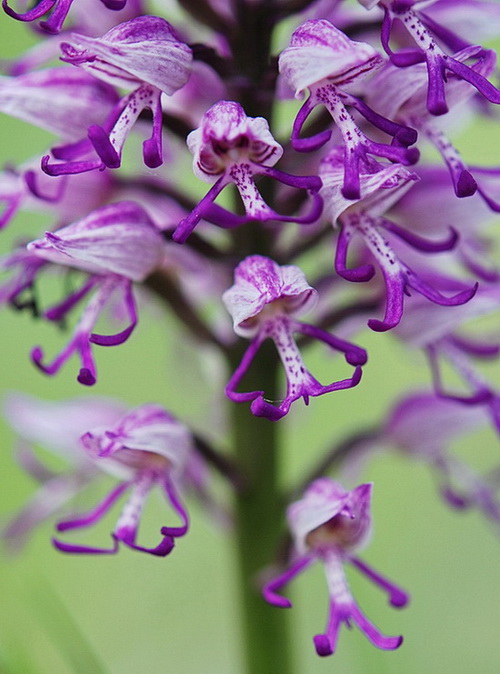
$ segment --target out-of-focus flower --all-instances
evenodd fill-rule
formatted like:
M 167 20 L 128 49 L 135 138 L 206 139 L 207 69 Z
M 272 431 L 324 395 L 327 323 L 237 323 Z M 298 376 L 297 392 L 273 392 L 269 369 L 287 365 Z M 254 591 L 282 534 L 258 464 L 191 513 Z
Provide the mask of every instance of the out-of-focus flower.
M 394 202 L 408 190 L 418 177 L 396 163 L 372 173 L 362 173 L 360 199 L 353 203 L 345 199 L 341 190 L 343 169 L 342 151 L 333 151 L 321 162 L 320 173 L 323 183 L 322 194 L 325 204 L 325 210 L 334 225 L 339 224 L 339 234 L 335 258 L 335 268 L 338 274 L 349 281 L 362 282 L 370 280 L 376 272 L 370 263 L 351 269 L 346 268 L 349 244 L 354 235 L 360 235 L 371 254 L 376 260 L 384 278 L 386 289 L 386 306 L 383 320 L 369 319 L 368 326 L 377 331 L 386 331 L 398 325 L 402 318 L 404 297 L 411 288 L 433 302 L 451 307 L 468 302 L 474 295 L 478 285 L 449 297 L 443 295 L 400 259 L 380 230 L 385 230 L 397 236 L 414 248 L 427 253 L 434 253 L 449 250 L 456 244 L 458 234 L 453 230 L 446 241 L 429 241 L 385 218 L 384 214 Z
M 0 172 L 0 200 L 5 206 L 0 216 L 0 229 L 6 227 L 19 211 L 42 212 L 54 215 L 56 225 L 64 225 L 87 214 L 104 203 L 112 193 L 112 184 L 109 172 L 93 172 L 80 177 L 67 176 L 56 182 L 44 173 L 35 162 L 30 161 L 18 168 L 9 167 Z
M 390 605 L 400 608 L 406 605 L 409 598 L 406 593 L 375 571 L 353 554 L 367 543 L 372 525 L 370 507 L 372 484 L 363 484 L 348 492 L 338 483 L 326 477 L 314 481 L 306 491 L 302 499 L 290 505 L 287 512 L 288 523 L 294 539 L 294 558 L 288 569 L 281 575 L 266 584 L 263 591 L 264 598 L 273 605 L 284 608 L 292 607 L 291 601 L 276 593 L 285 585 L 314 561 L 319 560 L 324 566 L 330 596 L 328 621 L 325 633 L 314 636 L 314 645 L 319 656 L 328 656 L 335 652 L 339 629 L 343 622 L 349 627 L 353 621 L 376 647 L 389 651 L 398 648 L 402 642 L 403 637 L 388 637 L 382 634 L 363 614 L 352 596 L 344 573 L 344 564 L 351 563 L 388 594 Z
M 282 52 L 279 59 L 280 72 L 300 98 L 307 87 L 310 95 L 296 117 L 292 132 L 292 143 L 295 150 L 308 151 L 318 148 L 330 138 L 331 131 L 327 130 L 307 139 L 299 139 L 302 127 L 314 108 L 319 105 L 325 106 L 341 133 L 344 146 L 344 179 L 341 191 L 347 199 L 358 199 L 360 195 L 360 173 L 375 170 L 378 163 L 371 155 L 385 158 L 406 165 L 415 163 L 419 156 L 418 149 L 405 147 L 415 142 L 416 134 L 413 129 L 395 123 L 376 112 L 351 93 L 360 82 L 383 65 L 383 59 L 370 45 L 351 40 L 327 20 L 308 20 L 293 33 L 289 47 Z M 397 144 L 388 145 L 372 141 L 361 131 L 348 111 L 346 105 L 352 106 L 372 124 L 397 140 Z
M 4 416 L 19 438 L 16 457 L 21 466 L 41 485 L 34 495 L 20 511 L 11 518 L 3 529 L 1 535 L 12 550 L 17 550 L 25 543 L 36 527 L 63 510 L 72 499 L 97 477 L 100 472 L 94 461 L 79 447 L 79 438 L 90 427 L 112 425 L 125 413 L 125 408 L 115 401 L 99 397 L 81 398 L 59 402 L 47 402 L 22 394 L 9 394 L 4 405 Z M 47 468 L 34 451 L 34 445 L 40 445 L 61 458 L 68 466 L 59 472 Z
M 98 79 L 131 92 L 117 103 L 103 124 L 87 124 L 89 138 L 76 145 L 52 148 L 53 157 L 65 161 L 55 164 L 51 163 L 49 155 L 42 159 L 42 169 L 50 175 L 60 175 L 104 168 L 118 168 L 121 163 L 121 154 L 126 138 L 143 109 L 150 109 L 153 117 L 153 135 L 143 143 L 144 164 L 153 169 L 163 164 L 162 137 L 162 114 L 161 99 L 162 93 L 171 95 L 186 83 L 190 73 L 192 57 L 191 49 L 182 41 L 172 26 L 163 18 L 152 16 L 141 16 L 116 26 L 99 38 L 95 38 L 75 33 L 70 34 L 61 45 L 64 60 L 88 72 Z M 93 151 L 99 158 L 81 158 Z
M 141 282 L 159 266 L 163 259 L 163 237 L 144 210 L 133 202 L 120 202 L 97 209 L 85 218 L 53 232 L 46 232 L 45 237 L 29 243 L 26 263 L 31 270 L 35 258 L 58 265 L 67 266 L 87 272 L 88 276 L 80 288 L 66 297 L 61 303 L 45 311 L 44 317 L 53 321 L 61 321 L 73 307 L 93 290 L 94 294 L 84 311 L 69 343 L 49 365 L 43 364 L 43 350 L 38 346 L 32 351 L 32 358 L 36 365 L 47 374 L 54 375 L 74 352 L 78 352 L 82 361 L 78 377 L 79 383 L 92 386 L 96 380 L 96 369 L 90 345 L 112 346 L 120 344 L 127 340 L 137 323 L 137 313 L 132 288 L 132 282 Z M 102 335 L 92 332 L 100 314 L 115 293 L 119 295 L 130 318 L 130 325 L 119 333 L 112 335 Z
M 255 255 L 243 260 L 235 270 L 235 284 L 223 294 L 223 300 L 233 319 L 234 331 L 240 336 L 253 339 L 250 345 L 226 387 L 226 395 L 235 402 L 251 402 L 251 413 L 275 421 L 287 414 L 293 402 L 302 397 L 307 405 L 310 397 L 357 386 L 361 378 L 361 366 L 365 364 L 367 356 L 364 350 L 317 327 L 298 321 L 296 317 L 310 310 L 317 301 L 317 293 L 307 282 L 302 271 L 296 266 L 280 266 L 269 258 Z M 286 373 L 287 389 L 285 398 L 277 404 L 266 400 L 264 391 L 255 391 L 240 393 L 236 390 L 263 342 L 267 337 L 274 341 Z M 347 362 L 355 368 L 352 377 L 326 385 L 320 384 L 307 370 L 293 336 L 295 332 L 325 343 L 333 349 L 343 353 Z
M 488 476 L 482 477 L 464 462 L 450 452 L 450 446 L 453 441 L 487 425 L 489 415 L 482 405 L 464 405 L 459 402 L 441 397 L 429 392 L 414 392 L 406 396 L 397 403 L 390 412 L 381 432 L 381 441 L 384 446 L 387 441 L 416 460 L 424 461 L 431 465 L 436 472 L 440 483 L 440 491 L 444 499 L 453 507 L 461 509 L 475 506 L 496 523 L 500 523 L 500 501 L 494 492 L 498 490 L 498 478 L 495 485 Z
M 88 431 L 81 438 L 81 444 L 98 465 L 102 460 L 102 468 L 117 476 L 121 481 L 92 511 L 74 519 L 59 522 L 56 529 L 60 532 L 88 527 L 97 523 L 126 491 L 132 491 L 112 532 L 113 544 L 112 548 L 101 548 L 63 542 L 54 538 L 54 544 L 60 551 L 74 553 L 107 554 L 117 553 L 120 543 L 136 550 L 164 557 L 172 551 L 175 538 L 185 535 L 188 529 L 188 515 L 179 495 L 179 484 L 185 471 L 193 446 L 191 434 L 185 426 L 160 406 L 148 404 L 130 411 L 114 424 Z M 162 539 L 156 547 L 139 546 L 136 541 L 142 510 L 149 492 L 158 485 L 165 493 L 167 499 L 181 521 L 180 526 L 161 527 Z
M 500 304 L 500 288 L 498 283 L 488 285 L 482 285 L 473 301 L 467 304 L 448 310 L 436 305 L 422 304 L 418 298 L 413 298 L 408 304 L 404 319 L 398 327 L 396 333 L 401 339 L 415 347 L 422 348 L 429 359 L 435 392 L 438 396 L 459 402 L 465 405 L 485 405 L 498 432 L 500 432 L 500 393 L 497 388 L 473 363 L 477 360 L 488 360 L 499 357 L 500 349 L 496 341 L 486 335 L 470 334 L 470 323 L 481 317 L 498 312 Z M 447 363 L 458 376 L 461 388 L 460 392 L 453 390 L 443 382 L 442 363 Z M 440 284 L 446 288 L 458 288 L 462 284 L 443 275 L 433 274 L 434 283 Z
M 251 118 L 246 115 L 241 105 L 232 101 L 219 101 L 206 112 L 200 126 L 188 135 L 187 144 L 193 155 L 193 170 L 200 179 L 214 184 L 188 217 L 182 220 L 174 232 L 173 239 L 179 243 L 183 243 L 199 222 L 213 206 L 213 202 L 217 196 L 227 185 L 234 183 L 242 199 L 247 218 L 263 221 L 274 220 L 283 220 L 301 223 L 311 223 L 319 218 L 322 208 L 322 202 L 318 195 L 321 182 L 317 176 L 293 176 L 273 168 L 284 152 L 270 132 L 268 123 L 263 117 Z M 264 175 L 275 179 L 286 185 L 309 190 L 314 198 L 312 211 L 305 216 L 279 215 L 264 200 L 254 182 L 254 175 Z M 213 219 L 219 226 L 229 228 L 239 225 L 244 220 L 229 213 L 225 216 L 221 211 L 219 218 Z

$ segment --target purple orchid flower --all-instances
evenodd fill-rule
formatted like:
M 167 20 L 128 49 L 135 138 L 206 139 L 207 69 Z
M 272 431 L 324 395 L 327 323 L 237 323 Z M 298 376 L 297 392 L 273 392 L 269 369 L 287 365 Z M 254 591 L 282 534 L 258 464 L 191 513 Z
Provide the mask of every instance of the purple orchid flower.
M 41 485 L 34 495 L 23 508 L 10 519 L 0 533 L 12 551 L 20 550 L 36 527 L 62 510 L 72 498 L 81 492 L 100 472 L 94 461 L 84 452 L 77 449 L 80 436 L 90 427 L 112 425 L 124 415 L 126 409 L 116 402 L 105 398 L 79 398 L 60 402 L 44 401 L 22 394 L 9 394 L 4 405 L 4 416 L 19 438 L 16 457 L 21 466 Z M 58 473 L 51 470 L 38 457 L 34 445 L 41 445 L 54 453 L 67 464 L 67 468 Z
M 302 397 L 307 405 L 310 397 L 353 387 L 359 383 L 362 373 L 361 366 L 368 360 L 365 350 L 311 325 L 297 321 L 295 317 L 304 313 L 313 307 L 317 300 L 317 293 L 307 282 L 301 270 L 295 266 L 280 266 L 269 258 L 255 255 L 243 260 L 235 270 L 235 284 L 223 294 L 223 300 L 233 319 L 234 329 L 239 336 L 253 339 L 239 365 L 226 386 L 226 394 L 233 402 L 251 402 L 251 413 L 275 421 L 287 414 L 293 402 Z M 287 380 L 287 391 L 285 397 L 278 405 L 266 400 L 263 391 L 255 391 L 240 393 L 236 390 L 262 343 L 267 337 L 274 341 L 284 368 Z M 323 342 L 333 349 L 343 353 L 347 362 L 355 368 L 352 377 L 326 385 L 321 384 L 307 371 L 292 334 L 298 333 Z
M 86 73 L 66 68 L 51 68 L 44 70 L 31 72 L 15 77 L 0 77 L 0 111 L 55 134 L 61 139 L 72 142 L 80 138 L 90 124 L 101 124 L 110 114 L 118 99 L 112 87 L 105 83 L 97 81 Z
M 456 196 L 467 197 L 478 191 L 489 206 L 494 210 L 500 210 L 500 205 L 488 196 L 482 187 L 477 184 L 469 169 L 454 146 L 445 133 L 444 127 L 449 118 L 445 117 L 438 120 L 428 112 L 425 99 L 426 77 L 425 67 L 418 64 L 409 71 L 399 69 L 392 64 L 388 65 L 378 73 L 368 85 L 366 91 L 368 101 L 376 101 L 380 111 L 403 123 L 411 124 L 429 141 L 433 144 L 442 157 L 447 166 L 451 176 Z M 462 79 L 449 74 L 445 86 L 449 108 L 463 113 L 474 92 Z M 477 61 L 472 67 L 472 71 L 486 75 L 490 74 L 495 69 L 495 53 L 488 50 L 483 50 Z M 467 47 L 456 54 L 456 58 L 461 62 L 474 55 L 476 47 Z
M 398 649 L 404 639 L 400 636 L 389 637 L 382 634 L 363 614 L 352 596 L 345 576 L 344 565 L 349 562 L 388 594 L 390 604 L 399 609 L 407 604 L 410 596 L 351 553 L 366 544 L 371 532 L 371 518 L 370 507 L 372 484 L 363 484 L 348 492 L 338 483 L 326 477 L 314 481 L 306 491 L 302 499 L 290 505 L 286 514 L 295 544 L 295 559 L 284 573 L 266 584 L 263 591 L 264 599 L 275 606 L 283 608 L 290 608 L 293 604 L 277 592 L 298 574 L 318 559 L 324 566 L 330 597 L 328 624 L 325 633 L 314 636 L 314 645 L 319 656 L 328 656 L 335 652 L 340 627 L 343 622 L 349 627 L 353 621 L 376 647 L 386 650 Z
M 100 521 L 125 491 L 132 491 L 112 532 L 113 544 L 112 548 L 101 548 L 63 542 L 58 539 L 52 539 L 56 548 L 64 552 L 95 554 L 115 554 L 121 543 L 132 549 L 163 557 L 172 552 L 175 538 L 186 535 L 189 525 L 188 515 L 178 492 L 178 485 L 186 468 L 193 445 L 191 435 L 186 427 L 160 406 L 149 404 L 135 409 L 125 415 L 114 425 L 86 432 L 81 438 L 81 442 L 88 453 L 105 470 L 119 477 L 120 482 L 92 511 L 73 519 L 59 522 L 56 529 L 60 532 L 89 527 Z M 157 485 L 163 489 L 169 502 L 181 521 L 180 526 L 169 526 L 161 528 L 162 540 L 154 547 L 144 547 L 136 543 L 141 513 L 148 494 Z
M 144 210 L 132 202 L 119 202 L 96 210 L 85 218 L 53 232 L 46 232 L 45 237 L 32 242 L 28 246 L 28 263 L 32 264 L 33 259 L 74 268 L 87 272 L 88 276 L 81 287 L 67 297 L 59 304 L 45 311 L 44 317 L 53 321 L 61 321 L 73 307 L 93 290 L 94 294 L 83 313 L 70 341 L 60 354 L 49 364 L 43 364 L 43 350 L 37 346 L 32 353 L 32 359 L 39 369 L 50 375 L 55 374 L 74 352 L 78 352 L 82 361 L 78 377 L 79 383 L 92 386 L 96 380 L 96 368 L 90 345 L 113 346 L 126 342 L 137 322 L 137 315 L 131 282 L 141 282 L 156 268 L 161 264 L 163 257 L 163 238 Z M 104 307 L 116 292 L 120 297 L 131 320 L 129 327 L 114 335 L 101 335 L 93 332 L 97 320 Z
M 246 115 L 240 104 L 230 101 L 219 101 L 205 113 L 200 127 L 191 132 L 187 139 L 188 146 L 193 155 L 193 171 L 202 181 L 215 183 L 188 217 L 180 222 L 173 235 L 175 242 L 183 243 L 199 222 L 202 217 L 207 217 L 217 196 L 227 185 L 234 183 L 239 191 L 247 215 L 246 219 L 227 213 L 211 219 L 214 223 L 226 228 L 231 228 L 251 219 L 263 221 L 282 220 L 306 224 L 316 221 L 322 213 L 322 202 L 318 194 L 321 182 L 317 176 L 293 176 L 273 168 L 283 153 L 283 148 L 271 135 L 267 121 L 263 117 L 251 118 Z M 292 187 L 307 189 L 313 197 L 313 205 L 310 213 L 303 216 L 279 215 L 266 204 L 254 182 L 254 175 L 265 175 Z
M 468 405 L 486 406 L 495 427 L 500 433 L 500 393 L 484 376 L 474 364 L 474 360 L 487 360 L 498 357 L 500 349 L 497 343 L 487 336 L 471 338 L 462 327 L 481 317 L 499 311 L 500 293 L 499 283 L 481 286 L 474 301 L 445 312 L 442 308 L 435 305 L 423 305 L 416 297 L 409 302 L 405 317 L 399 326 L 396 334 L 405 341 L 425 351 L 430 363 L 435 392 L 440 397 Z M 451 392 L 444 383 L 442 373 L 442 362 L 447 363 L 466 387 L 466 392 Z M 464 284 L 429 271 L 434 277 L 434 283 L 446 288 L 457 288 Z
M 384 11 L 381 38 L 382 45 L 394 65 L 400 68 L 424 64 L 427 74 L 427 110 L 433 115 L 442 115 L 448 111 L 445 89 L 445 81 L 454 77 L 469 84 L 492 103 L 500 104 L 500 91 L 486 79 L 483 73 L 478 72 L 476 68 L 468 66 L 463 62 L 469 58 L 482 58 L 487 50 L 479 46 L 472 46 L 453 33 L 446 26 L 442 26 L 424 14 L 420 14 L 419 8 L 432 4 L 424 0 L 377 0 L 358 0 L 369 9 L 377 3 Z M 416 44 L 417 48 L 406 48 L 399 52 L 394 52 L 390 46 L 391 29 L 396 18 L 401 23 Z M 432 33 L 442 42 L 449 45 L 455 53 L 451 55 L 444 52 L 433 37 Z M 471 13 L 476 10 L 471 5 Z
M 485 426 L 488 421 L 488 414 L 482 405 L 465 406 L 454 400 L 443 398 L 429 392 L 414 392 L 399 401 L 391 411 L 384 425 L 382 436 L 384 443 L 388 441 L 402 451 L 416 459 L 426 461 L 436 470 L 440 484 L 440 493 L 448 504 L 457 509 L 476 507 L 495 522 L 500 523 L 500 502 L 495 493 L 498 484 L 493 484 L 490 476 L 481 477 L 464 462 L 451 454 L 449 447 L 454 440 Z
M 417 149 L 406 147 L 416 141 L 417 136 L 414 130 L 396 123 L 372 110 L 360 99 L 350 93 L 364 79 L 383 65 L 383 59 L 370 45 L 351 40 L 327 20 L 308 20 L 292 34 L 290 46 L 281 53 L 279 60 L 280 72 L 300 98 L 307 87 L 311 93 L 300 110 L 293 125 L 292 142 L 294 149 L 301 151 L 315 150 L 329 140 L 332 131 L 328 130 L 307 139 L 299 138 L 303 125 L 316 106 L 323 105 L 328 109 L 343 138 L 345 171 L 342 192 L 347 199 L 358 199 L 360 195 L 359 172 L 374 171 L 378 163 L 370 154 L 406 165 L 414 164 L 420 155 Z M 393 137 L 394 141 L 391 146 L 369 140 L 356 124 L 346 105 L 353 107 L 373 125 Z
M 449 237 L 443 241 L 430 241 L 410 232 L 384 217 L 385 213 L 395 201 L 409 189 L 417 177 L 402 166 L 393 164 L 373 174 L 361 174 L 361 198 L 354 203 L 343 196 L 341 187 L 343 170 L 342 153 L 335 150 L 323 160 L 320 169 L 323 186 L 321 193 L 324 199 L 326 212 L 333 223 L 338 225 L 339 233 L 335 258 L 335 268 L 338 274 L 349 281 L 358 282 L 370 281 L 375 272 L 373 265 L 367 264 L 351 269 L 346 266 L 349 245 L 354 235 L 360 235 L 371 254 L 376 260 L 384 278 L 386 289 L 386 306 L 383 320 L 369 319 L 368 326 L 376 331 L 386 331 L 398 325 L 403 315 L 403 300 L 411 288 L 438 305 L 453 306 L 468 302 L 476 293 L 477 285 L 450 297 L 442 295 L 399 258 L 380 230 L 391 233 L 418 250 L 428 253 L 436 253 L 452 249 L 457 241 L 457 233 L 452 229 Z
M 152 137 L 143 142 L 143 159 L 148 167 L 155 168 L 163 164 L 162 137 L 162 114 L 161 99 L 162 93 L 171 95 L 185 84 L 189 77 L 192 58 L 192 51 L 179 37 L 172 26 L 164 19 L 152 16 L 141 16 L 116 26 L 99 38 L 73 33 L 61 45 L 63 60 L 81 68 L 100 80 L 118 87 L 130 90 L 129 94 L 120 100 L 114 107 L 103 124 L 88 124 L 88 138 L 77 144 L 52 148 L 52 156 L 64 162 L 52 164 L 48 155 L 42 159 L 42 169 L 50 175 L 61 175 L 105 168 L 118 168 L 121 163 L 121 154 L 126 139 L 142 110 L 150 108 L 153 118 Z M 83 158 L 90 152 L 97 153 L 97 158 Z

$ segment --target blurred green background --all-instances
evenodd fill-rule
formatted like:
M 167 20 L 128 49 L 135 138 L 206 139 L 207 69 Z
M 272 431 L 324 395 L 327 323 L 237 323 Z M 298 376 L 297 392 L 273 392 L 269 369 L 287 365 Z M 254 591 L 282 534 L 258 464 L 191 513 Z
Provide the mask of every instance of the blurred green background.
M 230 533 L 213 523 L 196 503 L 189 503 L 193 529 L 169 557 L 161 560 L 124 549 L 115 558 L 66 556 L 51 548 L 52 523 L 46 522 L 18 556 L 0 555 L 0 674 L 126 674 L 171 672 L 177 674 L 237 674 L 241 672 L 238 597 Z M 378 651 L 356 630 L 342 630 L 337 655 L 321 660 L 315 654 L 311 637 L 324 629 L 327 607 L 326 586 L 319 567 L 299 578 L 290 589 L 295 608 L 290 611 L 298 673 L 341 672 L 345 674 L 497 673 L 500 669 L 500 601 L 499 572 L 500 542 L 492 527 L 476 512 L 457 513 L 441 504 L 431 471 L 424 465 L 390 453 L 370 460 L 361 479 L 374 482 L 375 536 L 362 557 L 413 595 L 409 607 L 399 612 L 387 606 L 384 595 L 355 573 L 349 574 L 354 595 L 367 616 L 386 634 L 404 634 L 405 642 L 397 652 Z M 91 392 L 76 383 L 74 361 L 51 379 L 34 370 L 28 356 L 33 344 L 43 345 L 50 356 L 63 344 L 64 335 L 26 315 L 2 309 L 2 392 L 23 391 L 49 400 L 96 394 L 117 397 L 132 405 L 158 401 L 211 437 L 219 437 L 213 422 L 218 402 L 211 399 L 214 373 L 209 357 L 193 357 L 193 348 L 173 320 L 153 304 L 142 308 L 140 325 L 130 342 L 114 349 L 96 351 L 100 380 Z M 391 335 L 365 332 L 357 340 L 371 354 L 362 385 L 351 391 L 314 400 L 308 409 L 298 404 L 281 427 L 287 449 L 282 468 L 283 484 L 294 484 L 327 446 L 360 428 L 378 422 L 403 390 L 431 383 L 422 354 L 407 351 Z M 0 462 L 3 522 L 32 495 L 35 485 L 17 466 L 13 457 L 14 437 L 8 426 L 2 423 Z M 0 142 L 2 161 L 17 162 L 44 153 L 49 137 L 19 121 L 0 115 Z M 456 141 L 466 159 L 472 163 L 497 163 L 500 138 L 497 125 L 492 119 Z M 3 59 L 19 54 L 32 38 L 25 28 L 2 14 L 0 18 L 0 41 Z M 499 439 L 491 432 L 471 439 L 460 450 L 477 467 L 496 459 Z M 160 498 L 151 498 L 140 534 L 153 539 L 168 514 Z M 15 237 L 44 229 L 40 217 L 24 215 L 5 234 L 5 252 Z M 91 487 L 78 499 L 84 511 L 104 492 L 105 484 Z M 105 545 L 111 524 L 108 520 L 94 533 Z M 321 349 L 310 354 L 312 372 L 324 362 Z

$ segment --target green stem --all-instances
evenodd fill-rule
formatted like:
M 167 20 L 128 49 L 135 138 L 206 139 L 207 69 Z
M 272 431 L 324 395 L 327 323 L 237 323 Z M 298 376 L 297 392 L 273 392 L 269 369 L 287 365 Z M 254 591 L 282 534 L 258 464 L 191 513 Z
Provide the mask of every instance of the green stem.
M 272 561 L 283 532 L 284 516 L 283 506 L 277 480 L 278 467 L 279 425 L 265 419 L 254 417 L 246 404 L 232 404 L 233 434 L 237 457 L 241 469 L 248 478 L 248 487 L 236 496 L 235 508 L 237 556 L 241 594 L 242 626 L 246 652 L 247 674 L 288 674 L 292 673 L 287 611 L 268 606 L 262 597 L 259 575 Z M 276 353 L 264 351 L 262 361 L 254 362 L 252 372 L 248 377 L 246 383 L 266 392 L 270 397 L 275 398 L 277 367 Z M 232 356 L 233 366 L 238 365 L 241 355 L 241 349 L 237 348 Z

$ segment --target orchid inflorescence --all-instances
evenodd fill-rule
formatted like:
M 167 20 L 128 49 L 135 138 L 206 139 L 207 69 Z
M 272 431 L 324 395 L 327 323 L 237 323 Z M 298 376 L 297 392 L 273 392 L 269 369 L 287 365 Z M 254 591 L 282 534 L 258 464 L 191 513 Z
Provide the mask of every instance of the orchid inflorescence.
M 51 378 L 78 358 L 75 389 L 88 395 L 52 404 L 20 393 L 8 397 L 4 412 L 19 438 L 19 460 L 41 485 L 32 499 L 5 525 L 2 535 L 11 548 L 19 547 L 46 518 L 56 519 L 55 549 L 72 554 L 115 554 L 124 547 L 162 557 L 170 555 L 189 531 L 187 497 L 199 498 L 246 550 L 245 509 L 281 506 L 288 499 L 288 536 L 277 521 L 263 522 L 245 553 L 251 556 L 262 532 L 268 569 L 252 568 L 265 601 L 276 607 L 292 606 L 280 591 L 291 579 L 318 560 L 325 568 L 329 600 L 327 627 L 313 642 L 320 657 L 335 653 L 340 624 L 356 624 L 374 645 L 387 651 L 400 647 L 403 637 L 384 636 L 367 618 L 353 597 L 343 568 L 349 563 L 387 593 L 392 607 L 406 606 L 409 595 L 356 556 L 371 533 L 371 481 L 346 488 L 327 473 L 355 454 L 357 470 L 345 471 L 350 480 L 374 451 L 397 450 L 432 467 L 445 503 L 456 509 L 474 507 L 499 524 L 498 469 L 484 475 L 453 454 L 450 440 L 488 424 L 500 433 L 500 391 L 478 362 L 499 357 L 498 339 L 472 331 L 473 321 L 500 309 L 500 276 L 486 228 L 500 210 L 500 168 L 468 164 L 452 140 L 457 125 L 481 115 L 495 120 L 500 99 L 494 51 L 475 42 L 495 35 L 491 20 L 500 21 L 499 7 L 486 0 L 336 0 L 317 2 L 181 2 L 172 16 L 153 16 L 146 0 L 39 0 L 28 9 L 3 0 L 5 14 L 34 28 L 45 41 L 14 61 L 2 61 L 0 111 L 52 134 L 45 154 L 0 172 L 1 228 L 16 227 L 17 213 L 48 214 L 52 224 L 33 241 L 26 237 L 1 259 L 0 299 L 10 307 L 63 327 L 72 323 L 71 334 L 54 357 L 35 338 L 31 358 L 37 369 Z M 262 427 L 300 413 L 300 404 L 332 392 L 330 404 L 345 391 L 360 386 L 370 366 L 363 327 L 375 332 L 391 332 L 407 350 L 421 349 L 429 363 L 427 388 L 400 395 L 377 428 L 345 452 L 332 452 L 291 492 L 262 488 L 251 466 L 277 450 L 277 436 Z M 97 347 L 118 347 L 139 331 L 148 296 L 162 300 L 168 317 L 182 324 L 195 359 L 211 351 L 226 363 L 225 389 L 210 392 L 234 430 L 234 453 L 227 454 L 198 432 L 188 413 L 183 420 L 156 402 L 136 406 L 89 395 L 97 381 Z M 138 535 L 143 506 L 152 490 L 162 491 L 168 506 L 158 542 L 147 546 Z M 113 476 L 113 488 L 84 512 L 70 510 L 72 499 L 103 473 Z M 79 531 L 93 527 L 123 500 L 109 544 L 78 542 Z M 217 470 L 234 488 L 235 514 L 216 495 L 212 471 Z M 68 467 L 54 473 L 37 457 L 37 443 L 63 456 Z M 330 357 L 323 371 L 304 364 L 312 344 Z M 54 275 L 60 299 L 44 301 L 45 278 Z M 275 50 L 275 29 L 293 25 L 288 43 Z M 443 363 L 456 374 L 451 386 L 443 372 Z M 432 147 L 442 159 L 429 162 Z M 293 105 L 295 118 L 282 121 Z

